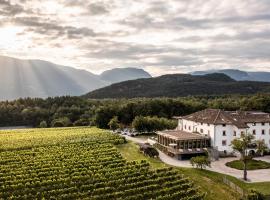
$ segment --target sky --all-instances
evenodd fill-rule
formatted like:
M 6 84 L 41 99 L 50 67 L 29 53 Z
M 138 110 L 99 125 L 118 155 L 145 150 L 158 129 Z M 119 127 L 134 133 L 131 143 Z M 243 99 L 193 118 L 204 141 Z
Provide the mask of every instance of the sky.
M 230 68 L 251 71 L 270 71 L 270 0 L 131 0 L 0 0 L 0 55 L 8 56 L 26 59 L 41 59 L 64 65 L 85 69 L 95 73 L 100 73 L 105 70 L 117 67 L 132 67 L 143 68 L 154 76 L 171 73 L 184 73 L 193 71 L 215 69 L 223 69 Z

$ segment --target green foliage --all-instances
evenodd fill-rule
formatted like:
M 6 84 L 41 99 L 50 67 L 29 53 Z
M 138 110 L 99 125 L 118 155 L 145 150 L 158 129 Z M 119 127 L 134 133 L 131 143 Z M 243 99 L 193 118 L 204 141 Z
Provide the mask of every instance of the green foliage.
M 256 153 L 260 154 L 262 157 L 264 154 L 268 149 L 267 145 L 266 145 L 264 140 L 258 140 L 256 141 L 257 147 L 257 152 Z
M 169 120 L 165 118 L 151 117 L 136 116 L 132 123 L 132 127 L 136 130 L 141 133 L 145 132 L 147 133 L 151 133 L 157 131 L 168 129 L 172 129 L 176 128 L 177 124 L 178 123 L 174 120 Z
M 245 180 L 247 180 L 247 165 L 248 161 L 252 160 L 252 156 L 250 154 L 249 156 L 248 149 L 250 145 L 251 147 L 254 137 L 254 136 L 250 134 L 242 134 L 240 138 L 238 138 L 234 139 L 231 143 L 232 147 L 235 151 L 239 152 L 241 156 L 241 160 L 243 163 L 243 169 L 244 173 L 243 178 Z
M 270 167 L 270 163 L 264 161 L 256 160 L 249 160 L 247 163 L 247 170 L 251 170 L 264 169 L 269 169 Z M 244 168 L 243 162 L 239 160 L 236 160 L 226 163 L 226 166 L 240 170 L 243 170 Z
M 76 120 L 73 124 L 75 126 L 89 126 L 90 124 L 89 120 L 87 119 L 80 119 Z
M 39 127 L 42 128 L 47 128 L 48 126 L 46 121 L 42 121 L 42 123 L 41 121 Z
M 140 151 L 141 151 L 146 155 L 153 158 L 154 157 L 158 157 L 159 154 L 157 150 L 153 147 L 149 145 L 143 144 L 140 146 Z
M 264 200 L 265 199 L 263 195 L 259 192 L 253 189 L 249 191 L 246 199 L 249 200 Z
M 114 116 L 110 121 L 108 124 L 108 125 L 110 128 L 110 129 L 114 131 L 115 130 L 119 128 L 120 128 L 120 126 L 119 121 L 117 116 Z
M 192 157 L 190 160 L 190 162 L 192 166 L 196 166 L 196 168 L 200 168 L 201 170 L 206 168 L 207 166 L 210 167 L 211 167 L 211 163 L 210 159 L 206 156 L 195 156 L 197 157 Z
M 270 94 L 259 94 L 257 95 L 241 96 L 237 95 L 219 96 L 206 96 L 174 98 L 145 98 L 131 99 L 89 100 L 79 97 L 57 97 L 45 99 L 34 99 L 29 98 L 10 101 L 6 101 L 0 102 L 0 126 L 29 126 L 38 127 L 42 121 L 46 121 L 48 126 L 52 125 L 52 120 L 68 117 L 73 125 L 77 121 L 83 119 L 89 120 L 91 125 L 95 124 L 101 128 L 109 128 L 108 123 L 114 116 L 118 117 L 119 122 L 125 126 L 129 126 L 136 116 L 145 116 L 164 118 L 170 119 L 174 116 L 182 116 L 207 108 L 219 108 L 227 110 L 261 110 L 266 112 L 270 112 Z
M 52 121 L 51 126 L 54 127 L 67 127 L 72 125 L 72 124 L 69 118 L 67 117 L 62 117 L 64 118 L 55 119 Z

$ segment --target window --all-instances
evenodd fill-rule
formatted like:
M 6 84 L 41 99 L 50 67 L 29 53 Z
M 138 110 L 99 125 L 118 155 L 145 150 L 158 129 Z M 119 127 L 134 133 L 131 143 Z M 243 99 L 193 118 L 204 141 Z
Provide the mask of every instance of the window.
M 186 130 L 186 125 L 184 127 Z
M 200 124 L 203 125 L 203 123 Z
M 265 130 L 262 130 L 262 135 L 265 135 Z
M 264 122 L 261 123 L 263 127 L 265 124 Z
M 244 134 L 244 131 L 241 131 L 241 136 L 245 135 Z
M 226 136 L 226 131 L 223 131 L 223 136 Z
M 222 140 L 222 146 L 226 146 L 227 145 L 227 141 L 226 140 Z
M 233 136 L 236 136 L 237 134 L 235 130 L 233 133 Z
M 191 130 L 191 127 L 189 125 L 188 129 Z
M 256 130 L 253 130 L 253 135 L 256 135 Z
M 200 133 L 203 133 L 203 129 L 200 129 Z
M 226 127 L 226 124 L 222 124 L 223 127 Z
M 210 126 L 209 122 L 207 125 Z

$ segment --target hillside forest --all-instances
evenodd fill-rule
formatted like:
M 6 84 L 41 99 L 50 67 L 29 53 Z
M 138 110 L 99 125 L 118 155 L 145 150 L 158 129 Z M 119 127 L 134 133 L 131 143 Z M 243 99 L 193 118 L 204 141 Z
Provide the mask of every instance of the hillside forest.
M 70 97 L 68 96 L 43 99 L 33 98 L 28 98 L 11 101 L 6 101 L 0 102 L 0 127 L 11 126 L 51 127 L 78 126 L 96 126 L 100 128 L 109 128 L 109 123 L 114 117 L 123 127 L 130 126 L 137 116 L 137 121 L 142 117 L 152 117 L 152 121 L 157 118 L 166 119 L 170 119 L 174 116 L 182 116 L 207 108 L 218 108 L 228 110 L 257 110 L 270 112 L 270 94 L 256 94 L 258 95 L 238 96 L 240 95 L 218 96 L 202 96 L 192 97 L 170 98 L 147 98 L 108 100 L 92 100 L 79 97 Z

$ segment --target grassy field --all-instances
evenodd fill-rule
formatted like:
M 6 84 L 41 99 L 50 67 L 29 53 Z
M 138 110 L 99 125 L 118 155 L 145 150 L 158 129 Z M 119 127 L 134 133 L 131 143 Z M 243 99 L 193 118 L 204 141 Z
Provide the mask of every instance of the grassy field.
M 210 171 L 188 168 L 181 168 L 173 167 L 181 173 L 185 175 L 191 179 L 196 185 L 200 186 L 203 191 L 207 193 L 206 199 L 211 200 L 215 200 L 217 199 L 222 200 L 226 200 L 230 199 L 231 200 L 240 198 L 239 194 L 234 192 L 234 191 L 222 182 L 224 175 L 222 174 Z M 131 142 L 129 142 L 126 144 L 117 145 L 118 150 L 121 152 L 122 156 L 128 160 L 137 160 L 146 159 L 150 163 L 153 168 L 161 168 L 167 165 L 157 159 L 150 158 L 145 156 L 139 152 L 139 149 L 137 145 Z M 245 183 L 238 179 L 230 176 L 226 176 L 228 179 L 245 190 L 254 189 L 266 195 L 270 195 L 270 182 L 256 183 Z
M 270 163 L 264 161 L 256 160 L 250 160 L 247 164 L 247 170 L 251 170 L 264 169 L 269 169 L 270 167 Z M 242 170 L 243 170 L 244 166 L 243 167 L 243 162 L 239 160 L 236 160 L 226 163 L 226 166 L 237 169 Z

